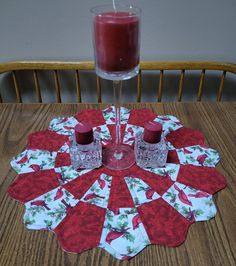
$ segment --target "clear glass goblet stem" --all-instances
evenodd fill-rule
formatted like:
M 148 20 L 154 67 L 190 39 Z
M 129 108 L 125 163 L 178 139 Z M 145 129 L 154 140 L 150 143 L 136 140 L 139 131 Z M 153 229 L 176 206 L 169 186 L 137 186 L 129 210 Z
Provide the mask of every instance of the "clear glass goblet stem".
M 115 142 L 117 145 L 121 144 L 121 108 L 120 108 L 122 84 L 122 80 L 113 80 L 113 84 L 114 98 L 115 116 Z

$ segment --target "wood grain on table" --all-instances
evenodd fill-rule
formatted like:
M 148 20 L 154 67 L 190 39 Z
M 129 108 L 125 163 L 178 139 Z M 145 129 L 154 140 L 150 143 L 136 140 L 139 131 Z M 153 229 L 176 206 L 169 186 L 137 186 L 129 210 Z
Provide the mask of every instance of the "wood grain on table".
M 16 176 L 15 171 L 11 168 L 9 163 L 12 157 L 23 151 L 27 145 L 27 137 L 31 132 L 47 129 L 50 121 L 56 117 L 73 115 L 82 109 L 91 108 L 101 109 L 107 106 L 106 104 L 28 104 L 0 104 L 0 265 L 22 265 L 26 266 L 41 265 L 77 265 L 81 266 L 114 265 L 130 266 L 137 265 L 215 265 L 235 265 L 236 261 L 236 157 L 236 103 L 200 103 L 182 103 L 124 104 L 129 108 L 135 108 L 146 107 L 152 109 L 157 115 L 170 114 L 178 117 L 185 126 L 200 130 L 204 133 L 206 144 L 220 152 L 222 158 L 216 169 L 226 177 L 228 184 L 226 188 L 215 195 L 215 201 L 218 211 L 216 218 L 209 221 L 196 223 L 191 226 L 186 241 L 182 245 L 176 248 L 172 248 L 156 245 L 150 245 L 130 261 L 120 261 L 98 247 L 80 254 L 70 254 L 65 252 L 60 248 L 56 237 L 52 232 L 44 231 L 35 231 L 26 229 L 22 222 L 24 211 L 24 206 L 8 196 L 6 190 Z

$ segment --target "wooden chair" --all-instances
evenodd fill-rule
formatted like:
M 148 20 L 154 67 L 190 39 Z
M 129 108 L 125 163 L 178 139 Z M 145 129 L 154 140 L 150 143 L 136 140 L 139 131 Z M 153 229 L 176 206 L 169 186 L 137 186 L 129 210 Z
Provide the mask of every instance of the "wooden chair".
M 201 102 L 206 72 L 209 70 L 221 71 L 221 77 L 216 99 L 217 101 L 221 101 L 227 71 L 236 75 L 236 64 L 219 62 L 201 61 L 197 62 L 189 61 L 179 61 L 175 62 L 161 61 L 142 61 L 140 64 L 140 69 L 138 77 L 137 75 L 136 98 L 137 103 L 141 101 L 142 83 L 142 75 L 144 71 L 151 70 L 158 70 L 159 74 L 157 78 L 157 94 L 156 101 L 161 102 L 164 88 L 164 76 L 167 71 L 171 70 L 175 70 L 179 71 L 179 80 L 177 101 L 182 101 L 185 74 L 187 70 L 200 70 L 201 72 L 199 79 L 198 91 L 196 100 Z M 35 92 L 37 97 L 37 102 L 42 102 L 40 83 L 38 77 L 38 71 L 46 70 L 53 71 L 56 94 L 56 102 L 61 103 L 61 95 L 59 77 L 59 70 L 70 70 L 74 72 L 76 84 L 77 102 L 81 102 L 80 72 L 84 70 L 87 71 L 94 71 L 94 63 L 90 61 L 72 62 L 32 61 L 20 61 L 18 62 L 0 63 L 0 74 L 10 72 L 12 75 L 16 97 L 16 102 L 21 103 L 22 101 L 21 93 L 22 89 L 19 85 L 17 79 L 17 71 L 22 70 L 31 70 L 34 81 Z M 96 86 L 97 102 L 102 102 L 101 85 L 101 79 L 96 76 Z M 1 95 L 1 87 L 0 90 L 0 102 L 4 102 Z

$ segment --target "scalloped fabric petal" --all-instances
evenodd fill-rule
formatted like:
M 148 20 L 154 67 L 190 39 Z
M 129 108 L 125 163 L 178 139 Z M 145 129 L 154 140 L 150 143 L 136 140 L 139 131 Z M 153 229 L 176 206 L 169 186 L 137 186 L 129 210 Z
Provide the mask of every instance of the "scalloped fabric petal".
M 101 110 L 87 109 L 80 112 L 74 116 L 79 122 L 84 122 L 89 123 L 95 127 L 100 126 L 106 124 L 104 119 L 103 114 Z
M 68 137 L 66 136 L 60 135 L 54 132 L 49 130 L 44 130 L 46 131 L 41 131 L 30 134 L 28 138 L 28 148 L 33 150 L 34 149 L 46 150 L 51 152 L 54 151 L 58 151 L 59 148 L 67 141 L 68 141 Z
M 192 129 L 190 128 L 182 127 L 178 129 L 169 133 L 166 137 L 167 141 L 168 141 L 176 148 L 182 148 L 188 146 L 199 145 L 203 145 L 204 143 L 204 136 L 202 132 Z

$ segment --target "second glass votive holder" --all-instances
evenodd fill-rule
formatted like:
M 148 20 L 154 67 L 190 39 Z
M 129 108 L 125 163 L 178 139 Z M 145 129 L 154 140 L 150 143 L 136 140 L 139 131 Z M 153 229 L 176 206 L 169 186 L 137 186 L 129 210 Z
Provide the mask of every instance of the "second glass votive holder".
M 135 148 L 134 146 L 135 152 L 135 157 L 137 165 L 142 168 L 146 168 L 150 167 L 153 168 L 164 167 L 167 161 L 168 149 L 165 141 L 165 137 L 163 133 L 162 133 L 160 141 L 157 143 L 149 143 L 143 140 L 143 134 L 144 133 L 140 132 L 136 134 L 135 143 Z

